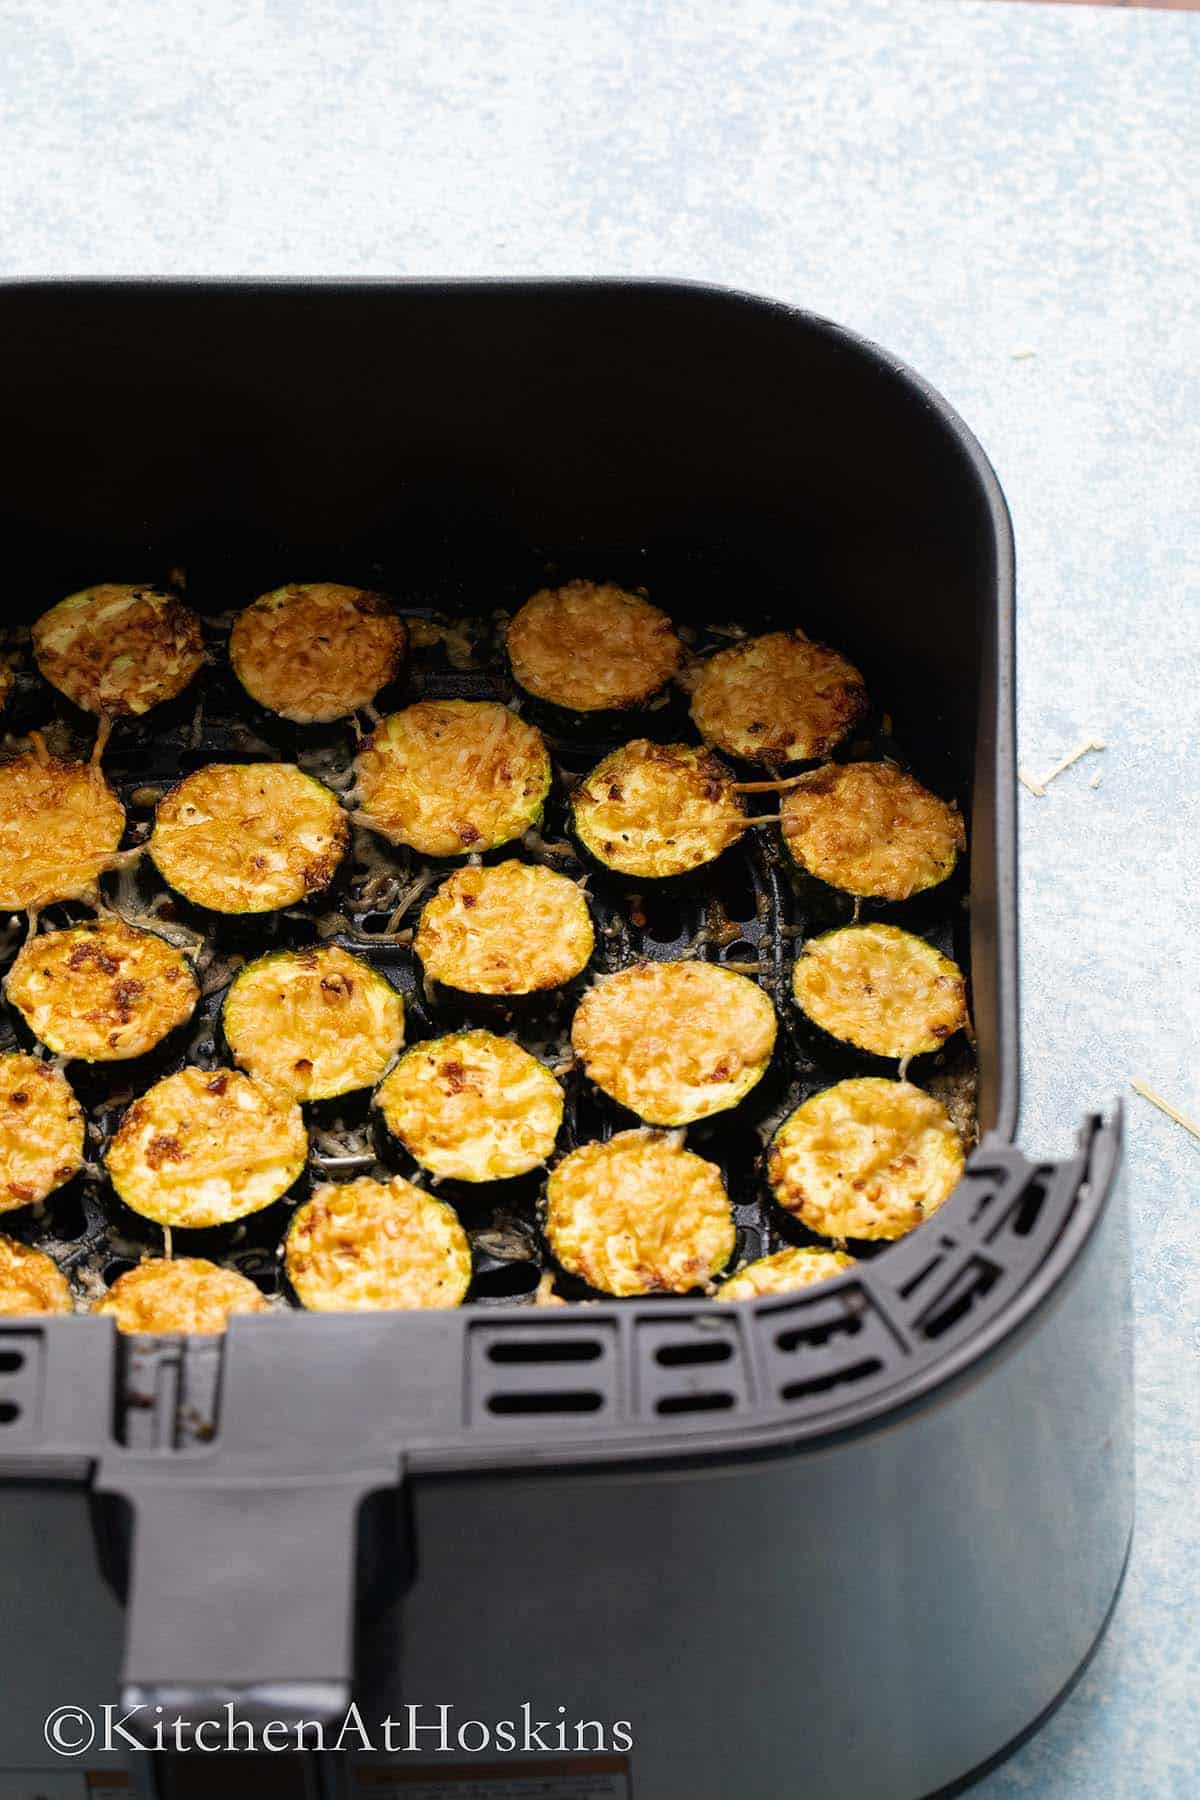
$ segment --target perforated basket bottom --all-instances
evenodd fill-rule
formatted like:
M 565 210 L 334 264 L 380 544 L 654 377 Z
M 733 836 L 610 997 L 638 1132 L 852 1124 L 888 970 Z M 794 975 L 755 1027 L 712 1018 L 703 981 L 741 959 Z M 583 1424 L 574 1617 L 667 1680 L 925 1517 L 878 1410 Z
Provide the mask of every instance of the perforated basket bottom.
M 720 1165 L 735 1209 L 738 1264 L 790 1244 L 820 1242 L 772 1203 L 762 1170 L 763 1147 L 777 1124 L 806 1096 L 848 1075 L 877 1070 L 868 1060 L 813 1046 L 789 994 L 795 943 L 855 916 L 850 899 L 790 877 L 774 827 L 756 827 L 712 869 L 667 893 L 649 893 L 584 868 L 566 839 L 566 790 L 621 738 L 548 733 L 557 775 L 541 834 L 486 859 L 519 853 L 586 882 L 596 924 L 595 972 L 611 971 L 641 960 L 694 956 L 752 971 L 775 1002 L 782 1028 L 772 1069 L 740 1107 L 689 1128 L 688 1146 Z M 69 1274 L 84 1304 L 144 1255 L 162 1253 L 162 1233 L 120 1204 L 103 1174 L 102 1154 L 130 1098 L 188 1060 L 207 1067 L 229 1062 L 220 1035 L 220 1010 L 232 959 L 323 940 L 340 944 L 381 970 L 405 996 L 408 1042 L 437 1035 L 471 1017 L 458 997 L 427 993 L 408 941 L 424 890 L 398 922 L 395 912 L 421 878 L 432 884 L 446 872 L 357 832 L 347 878 L 302 906 L 255 920 L 206 918 L 169 893 L 146 857 L 131 876 L 105 878 L 106 893 L 126 914 L 155 908 L 161 924 L 203 931 L 205 996 L 189 1034 L 137 1063 L 70 1067 L 69 1076 L 89 1116 L 89 1169 L 41 1207 L 4 1215 L 0 1228 L 49 1252 Z M 128 811 L 127 845 L 146 838 L 158 795 L 182 775 L 215 760 L 293 759 L 335 786 L 345 786 L 356 743 L 352 725 L 300 729 L 254 708 L 231 675 L 223 648 L 232 616 L 212 614 L 206 621 L 211 663 L 182 701 L 144 719 L 116 724 L 103 764 Z M 278 1307 L 295 1304 L 282 1270 L 281 1246 L 290 1213 L 318 1180 L 397 1171 L 427 1183 L 399 1146 L 375 1132 L 365 1094 L 308 1108 L 313 1144 L 309 1170 L 286 1200 L 230 1229 L 175 1233 L 175 1249 L 228 1264 L 247 1274 Z M 491 1307 L 530 1304 L 546 1272 L 566 1300 L 596 1297 L 550 1259 L 537 1222 L 541 1175 L 479 1187 L 443 1182 L 438 1191 L 456 1206 L 472 1240 L 475 1271 L 469 1300 Z M 379 697 L 381 711 L 423 696 L 514 699 L 500 644 L 501 615 L 458 618 L 405 598 L 395 584 L 405 616 L 448 629 L 448 637 L 415 652 L 402 690 Z M 565 1075 L 564 1150 L 637 1123 L 567 1065 L 574 990 L 540 1003 L 478 1009 L 476 1022 L 512 1032 Z M 10 737 L 47 728 L 87 754 L 89 726 L 36 675 L 25 632 L 6 645 L 21 669 L 4 720 Z M 880 909 L 968 966 L 966 894 L 959 877 L 907 906 Z M 909 1076 L 943 1099 L 968 1143 L 975 1141 L 974 1059 L 961 1034 L 938 1057 L 922 1059 Z M 625 735 L 695 738 L 681 700 L 631 719 Z M 903 749 L 878 729 L 845 747 L 846 756 L 886 753 L 903 762 Z M 737 631 L 684 628 L 698 654 L 720 647 Z M 12 1008 L 4 1009 L 2 1048 L 29 1042 Z M 188 597 L 201 607 L 229 604 L 226 588 Z M 5 967 L 22 939 L 24 923 L 14 919 L 8 930 Z M 61 906 L 43 917 L 43 929 L 86 913 Z M 887 1246 L 855 1245 L 856 1254 L 874 1255 Z M 387 588 L 386 570 L 368 578 Z

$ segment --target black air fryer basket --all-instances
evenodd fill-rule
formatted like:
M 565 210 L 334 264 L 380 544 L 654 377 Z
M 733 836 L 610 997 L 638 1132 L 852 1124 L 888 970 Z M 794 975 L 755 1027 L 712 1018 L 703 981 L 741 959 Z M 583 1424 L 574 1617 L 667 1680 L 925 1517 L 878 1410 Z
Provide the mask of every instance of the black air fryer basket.
M 793 1792 L 852 1800 L 912 1800 L 950 1786 L 1009 1746 L 1063 1694 L 1099 1639 L 1120 1583 L 1132 1521 L 1126 1225 L 1118 1193 L 1120 1118 L 1085 1120 L 1071 1160 L 1033 1163 L 1018 1149 L 1012 543 L 1003 497 L 983 453 L 943 400 L 892 358 L 822 319 L 740 295 L 684 285 L 593 282 L 447 285 L 39 284 L 0 291 L 0 478 L 11 628 L 88 581 L 155 579 L 182 568 L 216 651 L 203 714 L 117 728 L 104 764 L 138 822 L 138 794 L 208 760 L 241 760 L 250 729 L 282 760 L 307 754 L 305 733 L 248 716 L 221 664 L 222 616 L 283 580 L 338 579 L 391 591 L 409 615 L 477 620 L 478 666 L 427 658 L 422 692 L 508 697 L 493 621 L 547 581 L 580 575 L 644 586 L 703 651 L 724 627 L 802 626 L 860 666 L 879 708 L 866 731 L 966 812 L 970 870 L 923 902 L 912 923 L 970 971 L 975 1045 L 948 1049 L 926 1082 L 980 1133 L 960 1187 L 924 1227 L 816 1289 L 729 1307 L 702 1299 L 611 1302 L 562 1283 L 567 1308 L 531 1304 L 546 1266 L 532 1188 L 464 1201 L 476 1262 L 470 1300 L 461 1311 L 331 1316 L 288 1311 L 274 1254 L 287 1205 L 268 1209 L 243 1235 L 182 1246 L 235 1263 L 281 1301 L 269 1315 L 234 1318 L 226 1338 L 118 1338 L 108 1318 L 0 1320 L 0 1484 L 7 1653 L 0 1731 L 14 1762 L 33 1761 L 40 1719 L 65 1697 L 204 1718 L 316 1719 L 444 1704 L 475 1720 L 534 1712 L 631 1722 L 635 1790 L 656 1800 Z M 758 1102 L 691 1130 L 688 1143 L 721 1164 L 736 1207 L 740 1260 L 804 1239 L 764 1197 L 760 1152 L 769 1119 L 842 1074 L 799 1030 L 788 984 L 796 944 L 849 914 L 788 879 L 772 831 L 759 831 L 704 884 L 651 901 L 594 880 L 599 968 L 696 949 L 716 962 L 750 962 L 778 1005 L 783 1047 Z M 12 1228 L 94 1282 L 160 1245 L 97 1179 Z M 447 1028 L 419 988 L 410 948 L 381 940 L 378 891 L 357 906 L 351 884 L 340 939 L 402 987 L 416 1036 Z M 607 1135 L 623 1121 L 570 1077 L 567 1142 Z M 76 1084 L 99 1130 L 119 1114 L 120 1083 L 90 1071 Z M 221 1060 L 214 994 L 186 1054 Z M 45 699 L 19 681 L 5 727 L 27 730 Z M 600 748 L 579 740 L 557 749 L 562 773 L 585 771 Z M 526 1038 L 562 1033 L 555 1016 L 517 1022 Z

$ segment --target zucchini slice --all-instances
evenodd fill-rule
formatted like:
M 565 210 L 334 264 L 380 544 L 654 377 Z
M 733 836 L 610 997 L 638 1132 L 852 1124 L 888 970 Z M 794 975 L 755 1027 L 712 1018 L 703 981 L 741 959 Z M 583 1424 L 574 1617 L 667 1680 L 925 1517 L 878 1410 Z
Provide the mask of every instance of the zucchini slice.
M 718 1166 L 687 1150 L 673 1136 L 632 1129 L 603 1142 L 588 1143 L 568 1155 L 550 1174 L 547 1192 L 546 1235 L 554 1255 L 566 1270 L 600 1291 L 620 1297 L 656 1293 L 685 1293 L 708 1284 L 734 1253 L 736 1234 L 729 1200 Z
M 4 983 L 7 999 L 21 1013 L 33 1034 L 56 1055 L 91 1062 L 117 1061 L 144 1055 L 191 1017 L 201 994 L 188 957 L 153 933 L 131 927 L 119 918 L 107 917 L 26 939 Z
M 683 648 L 668 616 L 642 596 L 612 584 L 575 580 L 557 588 L 538 591 L 517 611 L 507 630 L 507 648 L 514 679 L 529 695 L 567 711 L 584 714 L 637 707 L 651 701 L 674 675 L 682 662 Z
M 140 715 L 181 693 L 191 682 L 205 661 L 199 618 L 175 595 L 144 586 L 104 583 L 70 595 L 41 616 L 32 627 L 34 656 L 44 677 L 80 709 L 105 716 Z
M 8 912 L 47 906 L 59 900 L 93 897 L 100 875 L 109 867 L 124 830 L 125 811 L 98 766 L 29 751 L 0 765 L 0 911 Z
M 474 1183 L 501 1180 L 524 1174 L 544 1163 L 553 1150 L 563 1115 L 563 1091 L 551 1071 L 514 1041 L 483 1030 L 468 1030 L 419 1044 L 405 1053 L 375 1095 L 388 1130 L 401 1141 L 417 1162 L 436 1176 Z
M 224 1003 L 223 1026 L 234 1060 L 253 1076 L 302 1102 L 323 1099 L 377 1085 L 404 1041 L 404 999 L 382 974 L 338 946 L 326 946 L 270 953 L 247 966 L 232 983 Z
M 211 764 L 184 778 L 160 800 L 148 849 L 163 878 L 186 899 L 219 913 L 256 914 L 292 905 L 329 885 L 349 845 L 349 824 L 333 792 L 291 764 Z
M 224 1225 L 263 1209 L 284 1195 L 304 1168 L 309 1145 L 300 1108 L 294 1101 L 239 1072 L 188 1067 L 157 1083 L 129 1107 L 106 1155 L 108 1173 L 119 1198 L 140 1215 L 165 1226 L 191 1229 Z
M 408 628 L 383 594 L 333 583 L 288 584 L 261 596 L 239 614 L 230 633 L 229 656 L 236 677 L 254 701 L 287 719 L 302 724 L 328 723 L 371 704 L 378 692 L 396 678 L 403 667 L 408 647 Z
M 463 1301 L 472 1278 L 471 1244 L 452 1207 L 396 1175 L 387 1184 L 366 1176 L 344 1184 L 321 1186 L 296 1213 L 287 1236 L 285 1253 L 288 1278 L 303 1305 L 310 1310 L 340 1312 L 455 1307 Z
M 573 830 L 584 847 L 598 862 L 622 875 L 658 880 L 678 876 L 714 860 L 744 835 L 743 806 L 728 768 L 709 750 L 685 744 L 663 745 L 642 739 L 632 741 L 604 758 L 583 780 L 573 798 Z
M 805 774 L 781 802 L 780 817 L 784 844 L 798 867 L 833 887 L 858 897 L 901 902 L 942 882 L 953 872 L 959 854 L 965 847 L 965 833 L 959 808 L 933 794 L 912 776 L 890 762 L 858 762 L 842 765 L 830 764 Z
M 836 1039 L 879 1057 L 903 1059 L 937 1050 L 967 1023 L 965 983 L 959 966 L 923 939 L 891 925 L 875 923 L 841 928 L 808 940 L 797 958 L 793 975 L 793 992 L 797 1005 L 816 1025 Z
M 738 1301 L 766 1295 L 783 1294 L 818 1284 L 855 1265 L 856 1259 L 844 1253 L 813 1248 L 791 1247 L 749 1263 L 721 1285 L 717 1298 L 724 1301 Z
M 49 1256 L 0 1233 L 0 1313 L 1 1317 L 41 1314 L 71 1314 L 74 1310 L 73 1298 L 67 1278 Z
M 776 1015 L 769 997 L 748 977 L 709 963 L 648 961 L 599 978 L 580 1003 L 572 1025 L 572 1046 L 593 1083 L 651 1125 L 681 1126 L 736 1106 L 762 1077 L 768 1067 L 776 1039 Z
M 509 842 L 540 823 L 552 775 L 549 755 L 541 733 L 497 701 L 423 700 L 382 720 L 356 759 L 358 818 L 391 842 L 410 846 L 423 856 L 448 857 L 483 852 Z
M 962 1175 L 965 1159 L 959 1137 L 941 1102 L 910 1083 L 870 1077 L 843 1081 L 803 1102 L 785 1121 L 772 1140 L 767 1159 L 768 1178 L 777 1201 L 815 1233 L 832 1239 L 893 1240 L 906 1234 L 942 1205 Z
M 0 1054 L 0 1214 L 42 1201 L 77 1173 L 82 1164 L 85 1138 L 85 1115 L 64 1075 L 52 1064 L 21 1052 Z
M 214 1335 L 224 1333 L 230 1314 L 263 1313 L 269 1310 L 264 1296 L 253 1282 L 235 1271 L 200 1258 L 181 1257 L 174 1259 L 148 1259 L 118 1277 L 107 1294 L 93 1309 L 96 1314 L 114 1316 L 118 1330 L 124 1333 L 180 1333 Z
M 843 740 L 869 708 L 862 674 L 839 653 L 793 629 L 744 640 L 700 663 L 692 684 L 691 717 L 704 741 L 740 759 L 775 765 L 824 757 Z
M 490 995 L 522 995 L 561 987 L 584 969 L 594 948 L 594 932 L 584 893 L 572 880 L 542 866 L 506 861 L 490 867 L 468 866 L 450 876 L 423 909 L 413 946 L 429 978 L 462 992 Z

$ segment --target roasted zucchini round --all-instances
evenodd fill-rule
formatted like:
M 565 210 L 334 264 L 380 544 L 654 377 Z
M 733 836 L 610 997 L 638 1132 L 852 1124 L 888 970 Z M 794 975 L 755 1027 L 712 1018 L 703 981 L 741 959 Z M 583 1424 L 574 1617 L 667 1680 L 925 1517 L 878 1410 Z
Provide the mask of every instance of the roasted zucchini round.
M 93 897 L 101 874 L 109 867 L 124 830 L 125 811 L 98 766 L 29 751 L 0 764 L 0 911 L 35 910 L 61 900 Z
M 198 617 L 175 595 L 149 587 L 106 583 L 74 593 L 43 614 L 32 626 L 33 652 L 43 676 L 76 705 L 91 713 L 109 716 L 140 715 L 183 692 L 205 661 Z
M 383 719 L 357 756 L 358 819 L 394 843 L 408 845 L 424 856 L 450 857 L 486 851 L 511 841 L 540 823 L 551 778 L 550 760 L 542 735 L 509 708 L 493 701 L 425 700 Z
M 542 866 L 508 861 L 490 867 L 468 866 L 451 875 L 422 910 L 414 945 L 427 977 L 462 992 L 486 995 L 523 995 L 561 987 L 584 969 L 594 947 L 593 927 L 584 894 L 573 881 Z
M 174 1259 L 148 1259 L 118 1277 L 105 1297 L 93 1309 L 96 1314 L 114 1316 L 118 1330 L 125 1333 L 180 1333 L 212 1335 L 224 1333 L 229 1315 L 267 1312 L 267 1301 L 253 1282 L 235 1271 L 199 1258 L 182 1257 Z
M 75 1309 L 67 1278 L 49 1256 L 0 1233 L 0 1317 L 41 1314 L 69 1314 Z
M 451 1206 L 396 1175 L 385 1184 L 367 1176 L 344 1184 L 323 1186 L 296 1212 L 286 1240 L 286 1270 L 301 1304 L 312 1310 L 338 1312 L 455 1307 L 464 1300 L 472 1275 L 470 1242 Z
M 819 1235 L 837 1240 L 891 1240 L 905 1235 L 939 1207 L 957 1184 L 965 1165 L 961 1141 L 942 1104 L 910 1083 L 869 1077 L 843 1081 L 803 1102 L 779 1128 L 768 1151 L 768 1176 L 776 1201 Z
M 750 1263 L 721 1285 L 717 1298 L 723 1301 L 745 1300 L 761 1296 L 783 1294 L 821 1283 L 854 1266 L 856 1259 L 844 1253 L 813 1248 L 790 1247 Z
M 668 616 L 642 596 L 612 584 L 575 580 L 559 588 L 539 590 L 518 610 L 507 630 L 507 649 L 515 681 L 528 694 L 565 711 L 584 714 L 638 707 L 651 701 L 674 675 L 682 660 L 683 649 Z
M 186 1068 L 154 1085 L 129 1107 L 105 1157 L 109 1176 L 120 1199 L 138 1214 L 167 1227 L 201 1228 L 225 1225 L 268 1206 L 285 1194 L 304 1168 L 309 1145 L 300 1108 L 293 1100 L 238 1071 Z
M 151 857 L 165 880 L 185 898 L 214 912 L 253 915 L 292 905 L 329 885 L 349 845 L 349 825 L 334 793 L 291 764 L 211 764 L 184 778 L 160 800 L 149 845 Z
M 289 584 L 259 597 L 236 618 L 228 643 L 233 672 L 254 701 L 287 719 L 302 724 L 327 723 L 367 706 L 401 672 L 408 646 L 408 629 L 383 594 L 333 583 Z
M 748 977 L 709 963 L 689 962 L 645 962 L 600 978 L 579 1004 L 572 1027 L 572 1045 L 592 1082 L 652 1126 L 686 1125 L 737 1105 L 762 1077 L 770 1061 L 776 1039 L 776 1017 L 770 998 Z
M 685 1293 L 708 1284 L 733 1255 L 736 1235 L 730 1203 L 718 1167 L 684 1148 L 674 1136 L 632 1129 L 603 1142 L 588 1143 L 571 1153 L 552 1171 L 547 1188 L 546 1235 L 555 1257 L 566 1270 L 600 1291 L 620 1297 L 656 1293 Z
M 188 957 L 153 933 L 133 928 L 114 916 L 27 938 L 4 983 L 7 998 L 23 1016 L 32 1033 L 56 1055 L 91 1062 L 119 1061 L 144 1055 L 192 1016 L 200 991 Z
M 740 759 L 775 765 L 824 757 L 843 740 L 868 709 L 864 678 L 845 658 L 829 647 L 812 641 L 799 631 L 780 631 L 736 643 L 700 664 L 692 683 L 691 716 L 705 742 Z
M 606 757 L 583 779 L 572 800 L 573 830 L 593 859 L 618 873 L 641 879 L 665 879 L 679 876 L 714 860 L 742 836 L 747 826 L 730 771 L 710 750 L 684 744 L 663 745 L 642 739 L 630 742 Z
M 552 1152 L 563 1116 L 563 1092 L 551 1071 L 517 1043 L 484 1030 L 468 1030 L 419 1044 L 405 1053 L 377 1091 L 376 1100 L 388 1129 L 420 1164 L 438 1177 L 474 1182 L 502 1180 L 524 1174 L 544 1163 Z
M 235 979 L 225 999 L 223 1017 L 225 1037 L 235 1061 L 250 1074 L 301 1101 L 325 1099 L 377 1084 L 404 1041 L 404 1007 L 402 997 L 383 975 L 340 947 L 330 945 L 271 953 L 248 965 Z
M 831 886 L 856 896 L 900 903 L 942 882 L 953 872 L 959 852 L 966 846 L 963 822 L 957 807 L 939 798 L 895 764 L 887 762 L 857 762 L 843 765 L 830 764 L 805 774 L 784 798 L 779 811 L 784 844 L 798 867 Z
M 882 1058 L 906 1059 L 938 1049 L 967 1022 L 965 983 L 959 966 L 926 941 L 893 925 L 875 923 L 841 928 L 808 940 L 797 958 L 793 975 L 793 993 L 798 1006 L 812 1022 L 835 1039 Z
M 82 1165 L 85 1136 L 85 1116 L 66 1078 L 54 1065 L 31 1055 L 11 1051 L 0 1055 L 0 1214 L 41 1201 L 75 1175 Z

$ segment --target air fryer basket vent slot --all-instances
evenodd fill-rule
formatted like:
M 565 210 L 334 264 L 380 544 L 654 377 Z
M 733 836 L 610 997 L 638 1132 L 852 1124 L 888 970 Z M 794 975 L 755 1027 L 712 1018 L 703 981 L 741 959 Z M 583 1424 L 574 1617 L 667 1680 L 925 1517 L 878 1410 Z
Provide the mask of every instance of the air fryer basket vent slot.
M 39 1420 L 45 1346 L 41 1334 L 36 1332 L 4 1330 L 0 1334 L 0 1424 L 6 1444 L 22 1443 L 35 1435 Z

